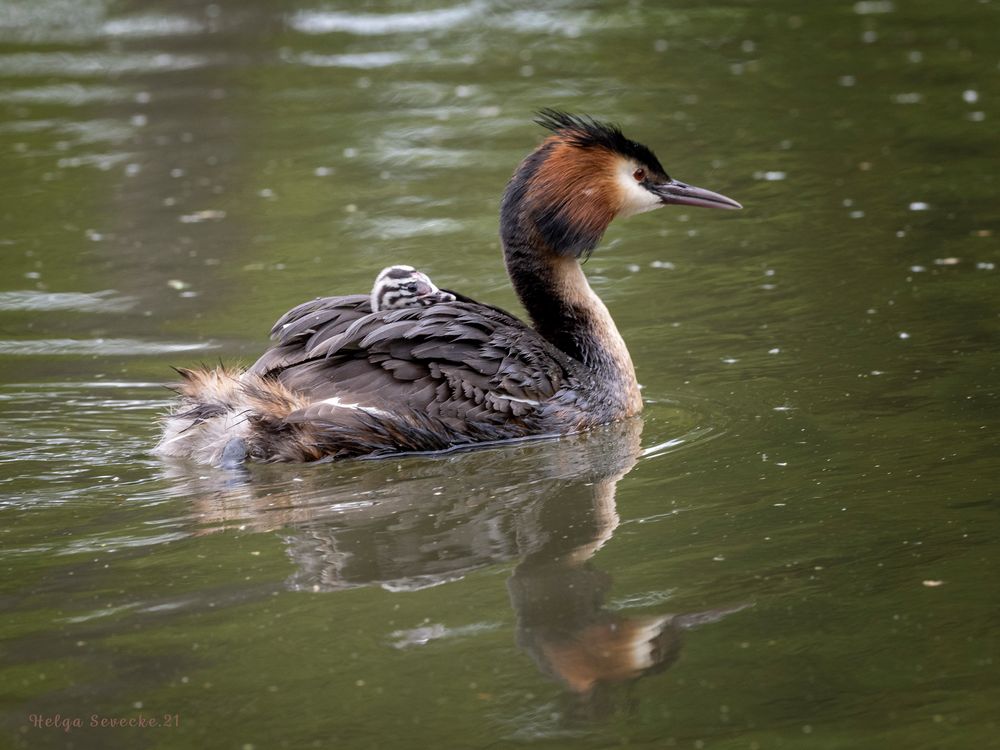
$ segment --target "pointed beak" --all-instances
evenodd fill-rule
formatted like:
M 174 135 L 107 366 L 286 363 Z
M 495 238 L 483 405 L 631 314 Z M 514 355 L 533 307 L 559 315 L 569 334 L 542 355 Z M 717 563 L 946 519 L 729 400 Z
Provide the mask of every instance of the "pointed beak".
M 671 180 L 667 182 L 651 186 L 650 190 L 660 197 L 664 204 L 671 204 L 724 209 L 741 209 L 742 205 L 736 201 L 718 193 L 705 189 L 689 185 L 676 180 Z

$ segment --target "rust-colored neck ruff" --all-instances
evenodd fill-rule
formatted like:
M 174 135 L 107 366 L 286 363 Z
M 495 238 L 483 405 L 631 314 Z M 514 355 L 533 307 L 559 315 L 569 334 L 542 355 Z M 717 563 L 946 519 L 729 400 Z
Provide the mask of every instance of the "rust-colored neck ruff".
M 590 254 L 617 212 L 617 192 L 614 188 L 614 156 L 603 150 L 581 149 L 556 136 L 548 139 L 521 163 L 508 185 L 501 205 L 501 236 L 507 269 L 513 286 L 539 333 L 568 355 L 587 365 L 602 386 L 601 390 L 614 396 L 622 416 L 634 415 L 642 406 L 631 357 L 606 307 L 590 287 L 577 259 Z

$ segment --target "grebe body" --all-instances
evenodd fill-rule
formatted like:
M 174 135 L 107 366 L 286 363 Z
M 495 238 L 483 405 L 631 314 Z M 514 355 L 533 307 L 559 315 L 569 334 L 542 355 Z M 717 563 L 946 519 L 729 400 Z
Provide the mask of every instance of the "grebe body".
M 533 323 L 531 327 L 505 311 L 452 292 L 422 287 L 399 298 L 406 304 L 426 293 L 427 304 L 385 307 L 373 294 L 318 298 L 287 312 L 272 328 L 273 345 L 248 369 L 181 370 L 180 402 L 167 418 L 157 453 L 209 463 L 238 460 L 307 461 L 441 450 L 478 443 L 574 432 L 636 415 L 643 407 L 630 355 L 607 309 L 588 284 L 579 262 L 591 253 L 612 220 L 671 204 L 738 209 L 740 204 L 724 196 L 670 179 L 651 150 L 625 137 L 618 128 L 586 118 L 545 109 L 537 121 L 552 134 L 517 167 L 501 202 L 500 233 L 508 277 Z

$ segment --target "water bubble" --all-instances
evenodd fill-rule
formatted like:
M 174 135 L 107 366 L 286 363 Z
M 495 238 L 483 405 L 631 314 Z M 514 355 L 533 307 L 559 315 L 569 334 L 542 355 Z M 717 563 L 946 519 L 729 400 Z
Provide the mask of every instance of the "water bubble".
M 898 104 L 917 104 L 923 101 L 923 95 L 917 92 L 906 92 L 894 95 L 893 94 L 892 100 Z
M 979 98 L 979 93 L 975 90 L 970 89 L 963 91 L 962 96 L 963 100 L 967 103 L 976 103 Z
M 910 338 L 910 334 L 907 332 L 899 332 L 898 334 L 898 338 L 902 340 L 906 340 Z
M 920 201 L 914 201 L 909 204 L 909 211 L 926 211 L 930 209 L 930 205 L 926 202 Z
M 851 87 L 855 85 L 856 81 L 856 77 L 852 75 L 843 75 L 838 78 L 838 82 L 840 86 L 847 87 Z

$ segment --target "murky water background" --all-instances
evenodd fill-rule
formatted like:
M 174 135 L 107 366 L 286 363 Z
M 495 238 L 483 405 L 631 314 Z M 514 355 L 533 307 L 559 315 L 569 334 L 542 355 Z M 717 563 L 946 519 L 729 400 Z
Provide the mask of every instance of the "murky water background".
M 997 748 L 998 347 L 1000 10 L 994 1 L 571 3 L 104 2 L 100 0 L 0 1 L 0 501 L 0 713 L 4 747 L 143 748 L 400 747 Z M 500 261 L 495 210 L 505 179 L 541 136 L 531 112 L 548 105 L 613 119 L 654 148 L 673 175 L 738 198 L 742 213 L 666 210 L 614 225 L 587 270 L 630 343 L 648 407 L 642 420 L 581 437 L 442 457 L 323 466 L 253 467 L 245 474 L 166 464 L 149 456 L 174 364 L 254 359 L 279 313 L 313 295 L 365 291 L 382 265 L 411 261 L 443 285 L 516 310 Z M 109 720 L 142 716 L 172 726 L 112 728 Z

